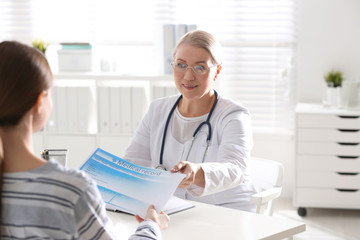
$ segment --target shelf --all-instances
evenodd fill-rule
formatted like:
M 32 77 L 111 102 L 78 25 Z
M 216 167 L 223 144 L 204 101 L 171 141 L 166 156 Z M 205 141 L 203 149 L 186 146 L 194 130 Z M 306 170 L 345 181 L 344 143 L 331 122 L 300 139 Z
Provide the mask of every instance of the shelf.
M 81 80 L 86 79 L 109 80 L 138 80 L 159 81 L 172 81 L 173 79 L 172 75 L 156 75 L 150 76 L 146 75 L 142 76 L 126 75 L 118 74 L 115 72 L 61 72 L 57 72 L 59 73 L 54 73 L 54 78 L 57 79 L 77 79 Z

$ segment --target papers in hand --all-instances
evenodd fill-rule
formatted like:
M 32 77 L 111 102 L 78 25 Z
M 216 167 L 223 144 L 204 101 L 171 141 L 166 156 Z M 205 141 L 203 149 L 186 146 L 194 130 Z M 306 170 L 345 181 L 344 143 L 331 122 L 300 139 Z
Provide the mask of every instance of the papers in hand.
M 99 148 L 98 148 L 82 166 L 80 169 L 84 171 L 96 181 L 101 194 L 108 207 L 113 210 L 119 210 L 133 214 L 137 214 L 142 217 L 145 216 L 149 205 L 153 204 L 158 212 L 164 210 L 167 203 L 169 210 L 173 210 L 168 214 L 193 206 L 190 204 L 184 204 L 185 200 L 173 198 L 168 204 L 168 201 L 185 175 L 180 173 L 173 173 L 161 170 L 148 168 L 132 164 Z M 178 205 L 180 209 L 176 208 Z

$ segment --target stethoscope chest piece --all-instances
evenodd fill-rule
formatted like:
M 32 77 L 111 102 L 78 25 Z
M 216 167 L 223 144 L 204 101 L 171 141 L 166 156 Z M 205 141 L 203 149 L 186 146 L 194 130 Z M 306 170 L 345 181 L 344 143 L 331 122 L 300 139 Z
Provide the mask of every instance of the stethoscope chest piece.
M 167 171 L 164 165 L 160 164 L 156 166 L 155 165 L 155 169 L 166 171 Z

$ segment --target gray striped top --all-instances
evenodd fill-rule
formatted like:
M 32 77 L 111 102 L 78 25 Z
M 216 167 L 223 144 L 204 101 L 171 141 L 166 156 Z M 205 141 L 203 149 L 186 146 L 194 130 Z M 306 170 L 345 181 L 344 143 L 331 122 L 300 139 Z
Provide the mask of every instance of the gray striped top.
M 66 168 L 51 158 L 48 163 L 36 169 L 26 172 L 4 173 L 3 178 L 2 205 L 1 239 L 87 239 L 116 239 L 111 222 L 106 214 L 105 205 L 102 199 L 95 182 L 83 172 L 78 170 Z M 135 234 L 130 237 L 130 239 L 159 239 L 161 236 L 159 226 L 155 223 L 151 221 L 144 221 L 139 226 Z

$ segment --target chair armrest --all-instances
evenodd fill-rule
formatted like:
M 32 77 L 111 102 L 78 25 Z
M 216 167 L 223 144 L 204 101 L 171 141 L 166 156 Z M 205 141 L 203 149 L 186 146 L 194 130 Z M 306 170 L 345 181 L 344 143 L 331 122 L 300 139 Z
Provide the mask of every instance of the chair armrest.
M 282 187 L 274 187 L 258 193 L 252 195 L 251 198 L 251 202 L 256 204 L 260 204 L 265 202 L 269 202 L 269 201 L 277 198 L 281 195 Z

